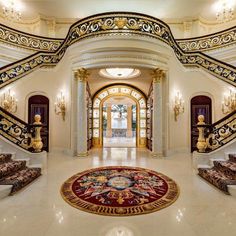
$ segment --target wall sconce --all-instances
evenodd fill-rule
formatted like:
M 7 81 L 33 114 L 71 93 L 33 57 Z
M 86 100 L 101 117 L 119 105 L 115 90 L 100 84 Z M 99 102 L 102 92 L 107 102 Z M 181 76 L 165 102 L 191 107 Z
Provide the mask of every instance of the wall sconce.
M 231 90 L 230 89 L 230 93 L 226 95 L 225 93 L 224 98 L 224 100 L 222 102 L 222 110 L 223 114 L 227 114 L 233 112 L 235 109 L 236 111 L 236 93 Z
M 1 101 L 1 107 L 7 111 L 11 113 L 15 113 L 17 110 L 17 100 L 14 95 L 14 93 L 11 93 L 10 89 L 9 88 L 8 93 L 4 93 L 2 98 Z
M 57 96 L 57 100 L 55 104 L 55 113 L 58 115 L 60 115 L 61 113 L 63 121 L 65 120 L 66 106 L 65 102 L 65 98 L 62 92 L 61 91 L 60 95 Z
M 177 121 L 178 114 L 179 115 L 181 115 L 179 114 L 184 113 L 184 102 L 182 98 L 182 94 L 181 96 L 180 92 L 177 92 L 174 99 L 174 105 L 173 109 L 174 111 L 175 121 Z

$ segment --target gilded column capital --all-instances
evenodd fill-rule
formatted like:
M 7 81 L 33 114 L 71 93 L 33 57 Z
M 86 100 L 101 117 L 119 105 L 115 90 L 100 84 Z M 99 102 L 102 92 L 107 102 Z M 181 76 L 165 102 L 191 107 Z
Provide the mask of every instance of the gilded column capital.
M 157 68 L 153 70 L 151 74 L 151 75 L 153 79 L 153 83 L 160 83 L 163 78 L 164 80 L 165 74 L 166 73 L 162 70 L 158 68 Z
M 74 72 L 75 79 L 81 82 L 86 82 L 88 78 L 88 77 L 90 74 L 85 68 L 82 68 L 78 69 L 78 70 Z

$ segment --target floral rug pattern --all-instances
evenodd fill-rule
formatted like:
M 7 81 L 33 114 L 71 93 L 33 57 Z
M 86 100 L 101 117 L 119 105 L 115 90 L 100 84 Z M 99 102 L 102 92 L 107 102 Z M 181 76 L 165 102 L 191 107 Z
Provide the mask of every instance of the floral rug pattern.
M 63 184 L 61 189 L 61 193 L 66 202 L 75 207 L 85 211 L 97 214 L 106 215 L 122 216 L 143 214 L 156 211 L 168 206 L 176 200 L 179 194 L 179 190 L 177 184 L 170 178 L 160 173 L 142 168 L 132 167 L 122 167 L 116 166 L 114 167 L 103 167 L 90 170 L 74 175 Z

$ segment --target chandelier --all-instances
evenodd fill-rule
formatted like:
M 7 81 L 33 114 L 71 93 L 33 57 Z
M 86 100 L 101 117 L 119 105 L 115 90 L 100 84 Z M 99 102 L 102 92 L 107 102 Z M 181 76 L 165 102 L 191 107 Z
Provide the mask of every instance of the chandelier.
M 2 8 L 3 12 L 3 16 L 7 19 L 13 21 L 19 21 L 21 18 L 21 10 L 22 6 L 20 1 L 16 0 L 4 0 L 3 2 L 2 0 L 3 6 Z
M 233 20 L 234 16 L 233 0 L 220 0 L 217 4 L 217 9 L 216 18 L 219 23 L 224 23 Z

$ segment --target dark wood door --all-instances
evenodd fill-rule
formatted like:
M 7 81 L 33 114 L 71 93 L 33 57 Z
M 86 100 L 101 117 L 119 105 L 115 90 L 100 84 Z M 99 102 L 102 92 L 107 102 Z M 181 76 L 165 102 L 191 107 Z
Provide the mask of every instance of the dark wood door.
M 198 115 L 204 115 L 206 124 L 211 124 L 212 122 L 212 105 L 211 98 L 210 98 L 207 96 L 196 96 L 191 99 L 191 152 L 197 150 L 196 144 L 197 144 L 198 135 L 198 131 L 196 127 L 196 126 L 198 122 Z
M 41 130 L 41 134 L 43 145 L 43 150 L 44 150 L 48 152 L 49 150 L 49 100 L 47 97 L 40 95 L 30 96 L 28 103 L 28 121 L 30 124 L 34 123 L 34 116 L 37 114 L 41 115 L 41 121 L 43 125 L 42 129 Z

